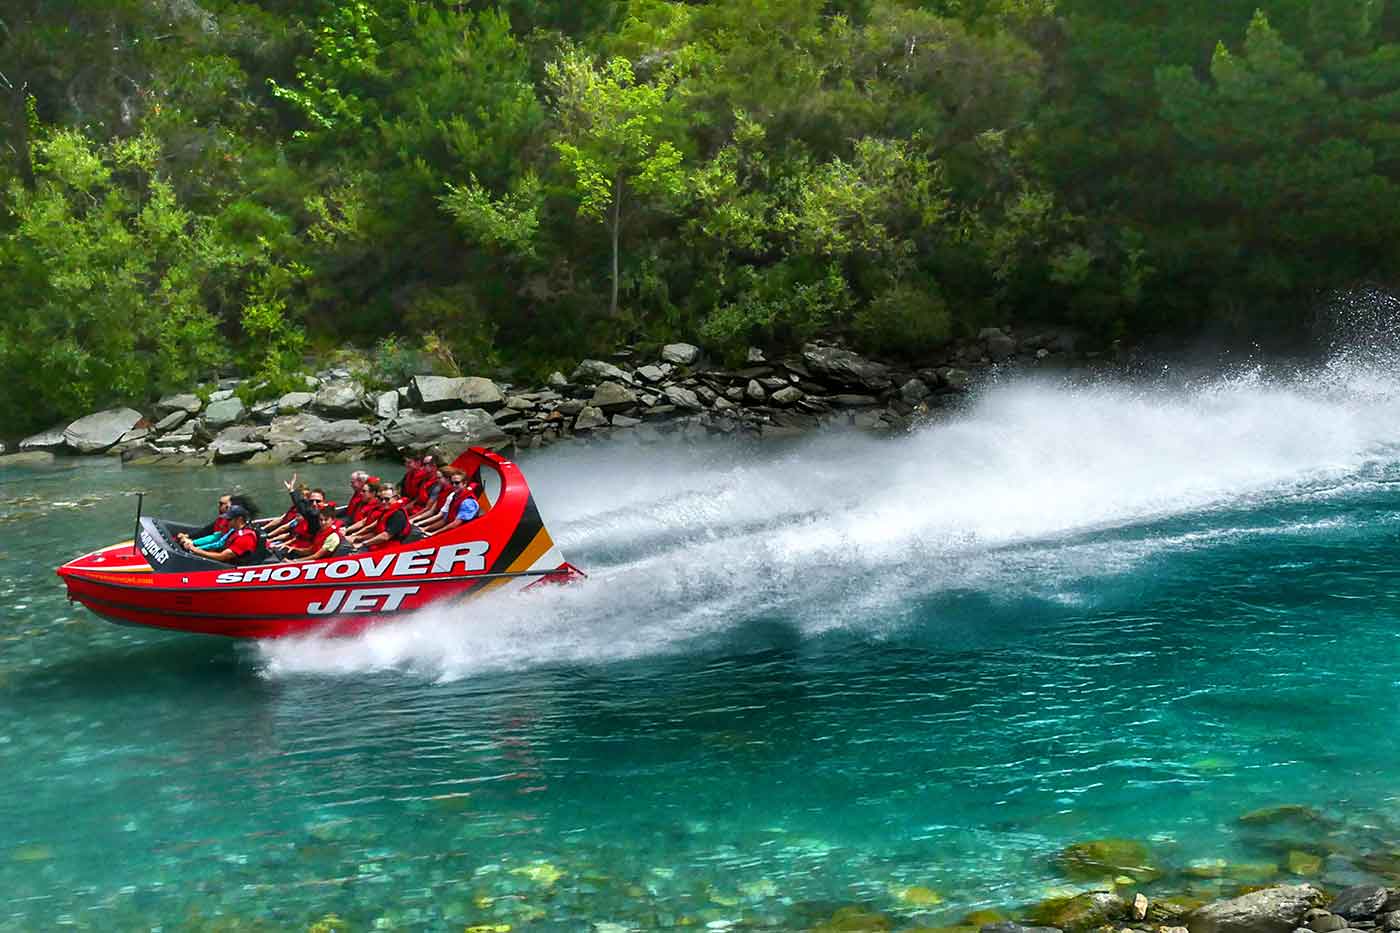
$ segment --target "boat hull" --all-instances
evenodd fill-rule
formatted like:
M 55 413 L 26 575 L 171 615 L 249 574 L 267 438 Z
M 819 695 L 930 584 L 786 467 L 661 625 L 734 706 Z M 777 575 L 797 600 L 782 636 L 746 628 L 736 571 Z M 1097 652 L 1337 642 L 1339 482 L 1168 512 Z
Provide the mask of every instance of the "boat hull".
M 372 624 L 435 606 L 448 606 L 491 591 L 518 590 L 548 582 L 567 582 L 581 575 L 559 553 L 543 524 L 518 467 L 493 453 L 473 448 L 452 464 L 476 476 L 485 468 L 498 473 L 501 488 L 494 502 L 484 502 L 482 516 L 451 531 L 381 550 L 316 561 L 289 562 L 239 567 L 196 561 L 180 551 L 158 523 L 145 519 L 135 541 L 110 546 L 75 559 L 57 570 L 71 598 L 105 619 L 123 624 L 239 638 L 267 639 L 313 633 L 352 636 Z

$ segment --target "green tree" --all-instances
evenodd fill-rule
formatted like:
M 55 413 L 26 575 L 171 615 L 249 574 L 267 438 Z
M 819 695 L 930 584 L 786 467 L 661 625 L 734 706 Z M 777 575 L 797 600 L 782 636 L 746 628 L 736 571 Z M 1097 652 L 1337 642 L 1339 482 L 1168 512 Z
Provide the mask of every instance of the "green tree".
M 679 197 L 684 189 L 685 171 L 682 153 L 664 134 L 673 111 L 670 93 L 674 78 L 664 73 L 651 83 L 636 80 L 631 63 L 618 57 L 600 65 L 589 55 L 573 49 L 546 67 L 547 85 L 553 98 L 559 135 L 554 144 L 562 165 L 571 176 L 580 214 L 605 225 L 609 232 L 611 260 L 609 318 L 618 314 L 620 244 L 625 202 L 631 195 L 638 210 L 647 202 L 664 203 Z

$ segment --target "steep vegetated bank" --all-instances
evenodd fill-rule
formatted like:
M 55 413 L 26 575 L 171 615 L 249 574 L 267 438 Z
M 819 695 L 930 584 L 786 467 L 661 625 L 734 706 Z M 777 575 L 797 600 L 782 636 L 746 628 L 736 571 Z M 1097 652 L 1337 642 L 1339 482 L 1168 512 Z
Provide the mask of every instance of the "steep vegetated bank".
M 697 343 L 734 369 L 754 345 L 776 360 L 816 338 L 843 339 L 859 353 L 919 363 L 995 324 L 1076 326 L 1096 344 L 1202 334 L 1279 344 L 1299 338 L 1319 295 L 1363 281 L 1393 281 L 1400 230 L 1396 125 L 1400 107 L 1400 10 L 1378 3 L 1235 0 L 1205 4 L 1087 0 L 589 0 L 582 2 L 113 0 L 93 4 L 22 0 L 0 13 L 0 91 L 5 132 L 0 175 L 0 406 L 22 432 L 118 403 L 143 408 L 162 394 L 212 380 L 233 360 L 266 402 L 295 390 L 305 354 L 350 342 L 449 361 L 442 371 L 491 372 L 520 385 L 623 344 Z

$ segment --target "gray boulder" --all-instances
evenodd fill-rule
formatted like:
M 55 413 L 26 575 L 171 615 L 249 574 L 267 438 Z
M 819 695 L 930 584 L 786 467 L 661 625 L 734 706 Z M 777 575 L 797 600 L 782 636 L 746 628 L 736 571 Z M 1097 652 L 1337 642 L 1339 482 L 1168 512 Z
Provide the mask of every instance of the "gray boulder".
M 375 413 L 378 418 L 388 420 L 397 417 L 399 410 L 399 395 L 397 390 L 390 390 L 381 393 L 377 396 L 375 406 Z
M 1386 888 L 1374 885 L 1357 885 L 1341 891 L 1329 906 L 1330 912 L 1349 921 L 1368 920 L 1374 918 L 1386 904 L 1388 893 Z
M 1013 355 L 1016 350 L 1015 341 L 998 328 L 985 328 L 978 334 L 986 349 L 988 357 L 994 361 L 1002 361 Z
M 205 425 L 212 430 L 216 430 L 244 419 L 248 411 L 242 400 L 236 397 L 231 397 L 219 401 L 211 402 L 205 411 L 204 418 Z
M 661 353 L 661 359 L 665 362 L 686 366 L 693 365 L 698 358 L 701 350 L 693 345 L 685 343 L 675 343 L 664 346 Z
M 775 391 L 771 396 L 771 401 L 776 404 L 785 406 L 793 404 L 799 401 L 804 397 L 804 393 L 798 388 L 792 386 L 788 386 Z
M 416 406 L 427 412 L 434 412 L 467 408 L 482 408 L 493 410 L 502 406 L 505 400 L 504 396 L 493 381 L 480 377 L 447 377 L 420 375 L 413 378 L 410 390 Z
M 357 446 L 366 446 L 372 443 L 373 435 L 370 427 L 362 422 L 351 420 L 338 420 L 331 422 L 323 422 L 310 426 L 302 432 L 298 440 L 308 448 L 316 450 L 340 450 Z
M 612 416 L 611 422 L 614 427 L 621 428 L 633 428 L 643 423 L 640 419 L 621 414 Z
M 254 454 L 247 462 L 254 465 L 272 465 L 288 463 L 300 456 L 307 450 L 306 445 L 296 441 L 285 441 L 274 445 L 270 448 Z
M 672 368 L 670 365 L 660 366 L 649 364 L 637 368 L 637 376 L 644 381 L 650 383 L 659 383 L 669 374 Z
M 850 351 L 838 348 L 807 344 L 803 351 L 803 361 L 814 374 L 838 384 L 881 389 L 888 387 L 891 382 L 888 367 L 866 359 Z
M 309 431 L 315 430 L 330 423 L 308 412 L 296 415 L 279 417 L 274 419 L 264 434 L 267 443 L 273 446 L 290 442 L 301 442 L 302 436 Z
M 500 445 L 508 441 L 508 436 L 486 411 L 479 409 L 469 409 L 464 411 L 450 412 L 408 417 L 401 416 L 389 425 L 385 432 L 386 441 L 401 452 L 418 452 L 438 448 L 446 455 L 455 456 L 467 447 Z
M 221 388 L 209 394 L 209 399 L 210 403 L 222 401 L 232 398 L 234 394 L 234 387 L 230 386 L 226 388 Z
M 763 386 L 755 379 L 750 379 L 746 388 L 745 393 L 750 400 L 756 403 L 762 404 L 766 399 L 766 392 Z
M 64 433 L 67 426 L 61 425 L 27 437 L 20 441 L 18 446 L 21 451 L 55 449 L 64 446 Z
M 197 413 L 202 407 L 202 403 L 198 396 L 189 393 L 165 395 L 156 404 L 156 413 L 164 415 L 179 411 L 189 414 Z
M 901 397 L 907 404 L 915 405 L 931 396 L 931 390 L 921 379 L 911 378 L 901 386 L 900 393 Z
M 556 388 L 568 385 L 568 380 L 561 372 L 555 371 L 550 374 L 547 380 L 547 385 Z
M 628 385 L 635 384 L 632 376 L 616 366 L 599 360 L 586 359 L 579 364 L 572 374 L 572 382 L 590 384 L 611 380 Z
M 583 431 L 606 426 L 610 423 L 600 408 L 592 406 L 586 406 L 578 415 L 574 424 L 574 430 Z
M 1290 933 L 1300 925 L 1303 916 L 1309 909 L 1321 906 L 1325 899 L 1323 892 L 1309 884 L 1272 887 L 1233 898 L 1208 904 L 1191 913 L 1186 920 L 1190 933 Z
M 141 413 L 129 408 L 117 408 L 89 415 L 68 425 L 63 434 L 63 443 L 81 453 L 96 453 L 111 447 L 117 443 L 124 434 L 133 429 L 142 419 Z M 23 442 L 20 448 L 25 449 Z
M 277 410 L 279 414 L 295 414 L 307 408 L 316 398 L 315 393 L 299 391 L 286 393 L 277 400 Z
M 119 440 L 118 444 L 132 444 L 143 441 L 152 433 L 149 428 L 138 426 L 123 434 Z
M 263 400 L 254 404 L 251 409 L 251 415 L 254 420 L 264 424 L 271 423 L 269 422 L 279 414 L 279 405 L 278 400 Z
M 696 392 L 681 386 L 671 386 L 664 389 L 664 393 L 667 399 L 674 405 L 678 407 L 699 411 L 705 409 Z
M 608 413 L 620 412 L 635 407 L 637 400 L 636 394 L 625 386 L 615 382 L 603 382 L 597 386 L 590 401 L 591 405 Z
M 209 451 L 212 455 L 215 463 L 237 462 L 248 459 L 257 453 L 266 449 L 264 444 L 254 441 L 246 441 L 230 439 L 224 440 L 216 439 L 209 447 Z
M 313 410 L 325 414 L 347 416 L 355 416 L 366 413 L 368 407 L 364 388 L 359 382 L 352 379 L 344 379 L 322 385 L 313 398 L 312 405 Z

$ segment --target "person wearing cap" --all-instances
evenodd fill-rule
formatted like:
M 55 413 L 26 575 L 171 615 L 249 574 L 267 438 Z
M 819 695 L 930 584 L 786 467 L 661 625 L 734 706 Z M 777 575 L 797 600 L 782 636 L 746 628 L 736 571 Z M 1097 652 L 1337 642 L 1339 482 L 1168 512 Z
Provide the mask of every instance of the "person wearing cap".
M 344 547 L 348 542 L 344 534 L 344 526 L 336 517 L 337 503 L 324 499 L 321 504 L 321 523 L 320 530 L 306 549 L 289 549 L 296 560 L 307 561 L 328 558 L 348 551 L 348 547 Z
M 249 514 L 243 506 L 232 505 L 225 513 L 230 525 L 230 530 L 219 550 L 201 548 L 191 543 L 182 542 L 188 551 L 194 555 L 225 563 L 236 564 L 247 561 L 258 550 L 258 538 L 256 532 L 249 526 Z

